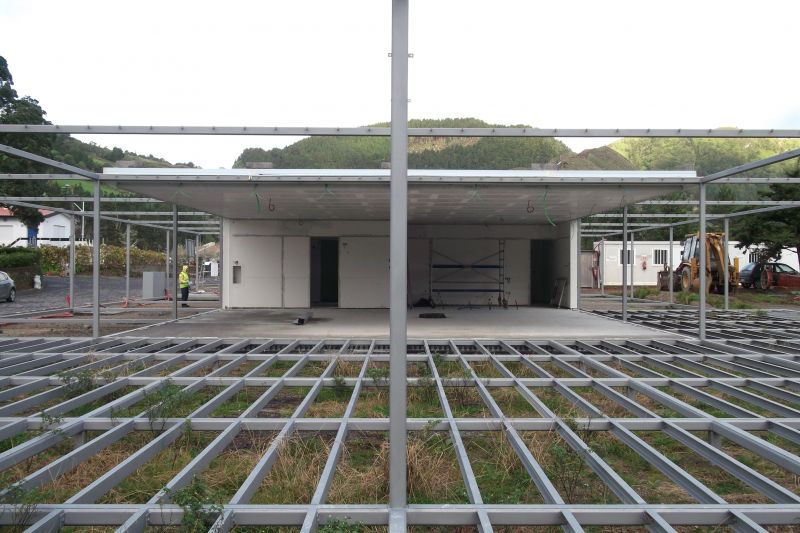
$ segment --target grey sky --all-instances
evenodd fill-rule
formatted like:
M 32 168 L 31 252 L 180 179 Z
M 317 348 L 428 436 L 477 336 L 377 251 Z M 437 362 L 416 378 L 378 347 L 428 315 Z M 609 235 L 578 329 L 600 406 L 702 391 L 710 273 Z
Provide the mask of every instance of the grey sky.
M 411 0 L 410 116 L 414 118 L 476 117 L 490 122 L 548 127 L 748 127 L 800 128 L 799 74 L 795 64 L 800 1 L 615 1 Z M 52 122 L 61 124 L 355 126 L 389 120 L 390 0 L 309 0 L 238 2 L 0 0 L 0 54 L 7 58 L 19 92 L 39 99 Z M 297 139 L 277 138 L 83 137 L 88 140 L 164 157 L 174 162 L 190 160 L 206 168 L 230 166 L 243 148 L 283 146 Z M 608 142 L 569 140 L 575 150 Z

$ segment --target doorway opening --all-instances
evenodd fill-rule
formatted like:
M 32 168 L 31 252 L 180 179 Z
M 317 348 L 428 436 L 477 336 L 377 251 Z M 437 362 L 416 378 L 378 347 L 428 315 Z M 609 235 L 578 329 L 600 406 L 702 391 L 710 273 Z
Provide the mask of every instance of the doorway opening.
M 312 306 L 327 306 L 334 307 L 338 306 L 339 258 L 339 243 L 338 238 L 310 238 L 310 302 Z
M 555 279 L 554 264 L 555 241 L 551 240 L 532 240 L 530 261 L 531 271 L 531 284 L 530 282 L 531 293 L 530 300 L 532 305 L 548 305 L 552 297 L 553 287 Z

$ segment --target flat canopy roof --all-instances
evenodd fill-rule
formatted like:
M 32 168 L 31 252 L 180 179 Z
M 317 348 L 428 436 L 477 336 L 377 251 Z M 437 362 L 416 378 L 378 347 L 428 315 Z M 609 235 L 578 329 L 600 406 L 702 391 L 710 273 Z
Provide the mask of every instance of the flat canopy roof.
M 617 208 L 632 203 L 681 190 L 687 186 L 698 186 L 695 171 L 587 171 L 565 170 L 420 170 L 409 170 L 409 223 L 484 224 L 543 224 L 561 222 Z M 389 216 L 389 169 L 198 169 L 176 168 L 106 168 L 103 177 L 122 189 L 233 219 L 350 220 L 387 220 Z

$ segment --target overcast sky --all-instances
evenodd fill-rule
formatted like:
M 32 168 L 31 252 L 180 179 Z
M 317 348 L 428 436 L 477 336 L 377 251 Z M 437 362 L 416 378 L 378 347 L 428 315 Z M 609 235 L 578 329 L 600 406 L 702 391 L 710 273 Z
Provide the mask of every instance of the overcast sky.
M 650 1 L 410 0 L 410 118 L 476 117 L 494 123 L 566 128 L 692 127 L 800 128 L 800 72 L 797 68 L 799 1 Z M 178 1 L 0 0 L 0 54 L 7 59 L 19 94 L 38 98 L 53 124 L 287 126 L 359 126 L 390 119 L 390 0 Z M 84 136 L 80 138 L 209 168 L 230 167 L 243 148 L 284 146 L 297 139 L 272 137 Z M 565 140 L 574 150 L 606 143 L 596 140 Z

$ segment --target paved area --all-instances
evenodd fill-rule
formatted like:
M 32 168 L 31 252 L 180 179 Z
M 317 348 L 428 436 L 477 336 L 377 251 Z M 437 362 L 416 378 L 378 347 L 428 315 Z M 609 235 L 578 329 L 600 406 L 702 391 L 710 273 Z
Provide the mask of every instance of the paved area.
M 69 295 L 69 279 L 65 277 L 55 277 L 45 276 L 42 290 L 35 290 L 31 289 L 18 291 L 17 296 L 17 301 L 13 303 L 0 302 L 0 316 L 63 307 L 67 306 L 65 298 Z M 125 297 L 125 277 L 101 277 L 100 283 L 101 301 L 106 302 L 119 301 Z M 90 305 L 92 301 L 92 280 L 90 276 L 75 276 L 75 305 Z M 141 279 L 133 278 L 131 282 L 131 298 L 138 298 L 141 294 Z
M 462 309 L 413 309 L 408 316 L 408 334 L 410 338 L 460 338 L 497 339 L 570 338 L 593 339 L 626 338 L 648 339 L 657 338 L 677 338 L 673 334 L 638 325 L 628 324 L 583 312 L 549 308 L 487 309 L 466 310 Z M 189 337 L 199 336 L 281 338 L 389 338 L 388 309 L 328 309 L 313 309 L 313 319 L 304 326 L 296 326 L 291 323 L 303 310 L 223 310 L 147 329 L 147 335 Z M 419 315 L 427 312 L 444 312 L 446 319 L 422 319 Z

